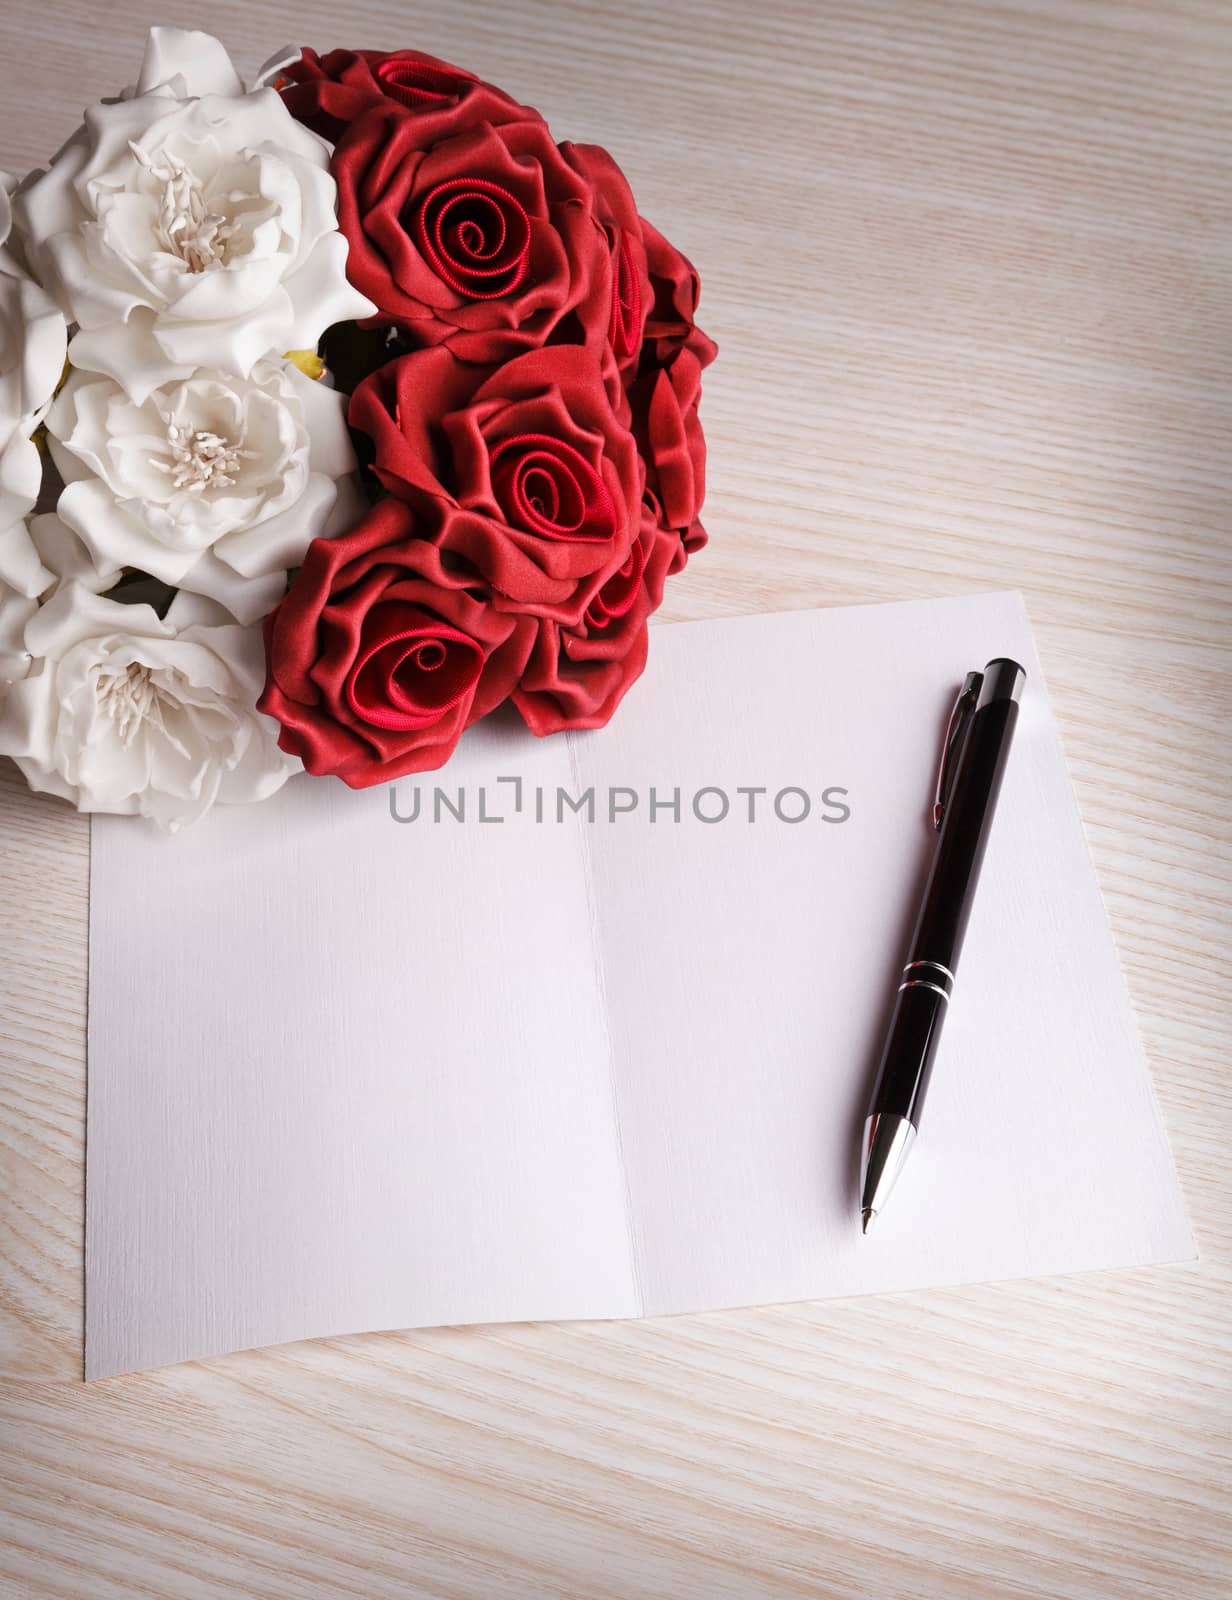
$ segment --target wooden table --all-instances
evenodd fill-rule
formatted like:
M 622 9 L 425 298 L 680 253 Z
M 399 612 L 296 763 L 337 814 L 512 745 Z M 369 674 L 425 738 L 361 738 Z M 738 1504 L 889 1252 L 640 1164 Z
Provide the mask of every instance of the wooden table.
M 705 325 L 723 346 L 707 387 L 712 547 L 672 589 L 665 619 L 1019 586 L 1027 597 L 1199 1241 L 1198 1265 L 629 1324 L 451 1329 L 314 1343 L 84 1386 L 80 1380 L 87 823 L 6 773 L 0 819 L 0 1259 L 0 1594 L 17 1597 L 291 1600 L 760 1600 L 764 1597 L 1151 1597 L 1198 1600 L 1232 1587 L 1229 1349 L 1232 1206 L 1228 1015 L 1229 430 L 1232 425 L 1232 14 L 1224 0 L 922 0 L 912 4 L 638 0 L 607 9 L 539 0 L 410 9 L 382 0 L 350 5 L 163 1 L 162 19 L 215 27 L 247 70 L 288 38 L 423 48 L 461 61 L 542 107 L 560 135 L 607 144 L 625 165 L 644 209 L 703 267 Z M 81 104 L 133 80 L 152 6 L 53 0 L 4 12 L 0 165 L 36 165 L 67 136 Z

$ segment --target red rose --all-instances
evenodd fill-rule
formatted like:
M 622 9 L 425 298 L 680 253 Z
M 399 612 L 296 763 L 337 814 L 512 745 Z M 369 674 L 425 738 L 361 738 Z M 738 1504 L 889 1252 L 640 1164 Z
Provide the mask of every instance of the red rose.
M 612 157 L 600 147 L 564 143 L 559 147 L 566 160 L 593 188 L 595 214 L 605 233 L 609 253 L 607 338 L 620 371 L 635 369 L 642 348 L 643 334 L 653 301 L 642 223 L 626 178 Z
M 672 535 L 675 542 L 667 572 L 669 578 L 684 569 L 690 556 L 705 547 L 708 541 L 708 536 L 702 522 L 696 518 L 683 527 L 677 528 L 669 524 L 657 496 L 648 485 L 644 497 L 646 512 L 659 528 Z
M 646 465 L 647 485 L 656 493 L 667 525 L 684 530 L 696 521 L 704 502 L 706 447 L 699 416 L 702 368 L 714 357 L 715 347 L 696 327 L 663 365 L 650 364 L 634 382 L 629 394 L 634 430 Z
M 445 586 L 486 586 L 500 611 L 530 614 L 576 625 L 601 591 L 623 568 L 639 535 L 642 510 L 642 465 L 630 429 L 613 408 L 602 365 L 591 352 L 577 346 L 553 346 L 522 355 L 494 369 L 475 369 L 457 360 L 448 349 L 413 352 L 388 364 L 360 385 L 350 401 L 350 425 L 372 438 L 374 471 L 386 489 L 416 505 L 423 539 L 432 547 L 421 554 L 421 570 Z
M 487 365 L 556 337 L 577 343 L 605 341 L 610 313 L 610 253 L 606 236 L 593 210 L 591 185 L 564 160 L 542 121 L 482 122 L 435 142 L 425 139 L 425 122 L 386 100 L 357 118 L 339 141 L 331 163 L 338 186 L 339 227 L 348 241 L 347 277 L 378 306 L 378 321 L 398 325 L 423 345 L 447 343 L 461 359 Z
M 694 334 L 700 338 L 708 353 L 698 352 L 703 367 L 715 358 L 718 349 L 696 328 L 695 317 L 700 288 L 699 278 L 691 263 L 645 219 L 641 219 L 641 231 L 652 298 L 645 328 L 645 360 L 665 364 Z
M 357 117 L 385 100 L 416 116 L 426 143 L 432 143 L 460 127 L 483 121 L 495 124 L 511 120 L 540 120 L 538 114 L 468 72 L 420 52 L 405 50 L 390 52 L 335 50 L 322 56 L 305 47 L 299 61 L 283 69 L 279 89 L 294 117 L 334 143 Z
M 420 548 L 414 511 L 396 499 L 386 499 L 345 537 L 314 540 L 287 595 L 266 621 L 267 682 L 258 707 L 281 723 L 280 748 L 301 758 L 310 774 L 336 774 L 352 787 L 361 788 L 441 766 L 452 753 L 463 730 L 507 698 L 521 675 L 534 634 L 534 623 L 497 610 L 462 588 L 439 588 L 420 575 L 414 560 Z
M 635 372 L 627 373 L 627 395 L 633 427 L 646 468 L 646 488 L 656 501 L 661 523 L 680 532 L 681 548 L 671 570 L 677 571 L 689 553 L 704 546 L 707 537 L 698 519 L 704 498 L 706 446 L 699 418 L 702 372 L 715 358 L 718 349 L 694 322 L 699 290 L 698 276 L 688 260 L 644 219 L 638 219 L 649 288 L 643 340 Z
M 646 504 L 637 538 L 624 565 L 607 579 L 577 623 L 567 626 L 545 618 L 540 624 L 526 668 L 512 699 L 532 733 L 542 736 L 568 729 L 589 729 L 604 726 L 645 667 L 648 650 L 648 617 L 661 605 L 664 582 L 682 548 L 676 531 L 658 526 L 653 503 Z

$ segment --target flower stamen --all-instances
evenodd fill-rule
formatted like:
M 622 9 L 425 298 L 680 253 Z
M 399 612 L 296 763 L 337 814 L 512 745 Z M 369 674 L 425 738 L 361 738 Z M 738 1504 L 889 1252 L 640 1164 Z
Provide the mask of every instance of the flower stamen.
M 110 716 L 115 726 L 117 737 L 125 748 L 130 746 L 141 724 L 148 719 L 161 720 L 161 692 L 152 680 L 149 666 L 132 661 L 123 672 L 100 673 L 96 689 L 99 708 Z
M 193 430 L 182 424 L 169 421 L 167 425 L 170 460 L 152 462 L 157 469 L 170 475 L 175 489 L 199 495 L 208 489 L 230 487 L 236 483 L 241 461 L 255 458 L 255 452 L 245 450 L 211 431 Z
M 153 231 L 163 250 L 183 261 L 190 273 L 200 273 L 229 263 L 237 226 L 224 215 L 208 210 L 201 182 L 180 159 L 165 151 L 160 164 L 133 142 L 129 147 L 134 157 L 156 183 L 163 187 Z

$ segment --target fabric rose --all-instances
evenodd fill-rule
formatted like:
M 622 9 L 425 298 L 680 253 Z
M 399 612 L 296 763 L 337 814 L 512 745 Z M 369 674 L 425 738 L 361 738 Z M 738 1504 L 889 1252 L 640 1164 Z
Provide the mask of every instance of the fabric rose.
M 339 225 L 349 244 L 347 271 L 354 286 L 377 306 L 380 320 L 401 327 L 420 345 L 448 344 L 461 359 L 486 365 L 552 340 L 596 344 L 606 338 L 610 308 L 610 244 L 593 210 L 592 186 L 564 159 L 541 120 L 481 123 L 426 146 L 423 121 L 387 100 L 362 115 L 346 130 L 334 153 Z
M 30 519 L 22 528 L 33 550 L 35 564 L 42 575 L 43 588 L 29 596 L 0 581 L 0 708 L 3 704 L 3 687 L 27 675 L 33 663 L 25 638 L 26 625 L 38 610 L 41 599 L 49 597 L 59 583 L 75 582 L 100 594 L 120 582 L 121 570 L 100 570 L 78 538 L 54 514 L 43 514 Z
M 597 210 L 613 240 L 611 347 L 625 379 L 634 430 L 646 466 L 647 482 L 664 525 L 679 530 L 681 545 L 671 570 L 676 572 L 689 554 L 705 545 L 706 536 L 699 519 L 705 493 L 705 443 L 698 412 L 702 372 L 717 356 L 717 348 L 695 323 L 700 281 L 690 262 L 646 220 L 638 215 L 620 170 L 606 153 L 596 147 L 563 145 L 568 160 L 595 186 Z
M 643 217 L 640 221 L 651 297 L 645 328 L 646 359 L 661 365 L 667 365 L 675 353 L 695 334 L 702 342 L 696 352 L 703 367 L 714 359 L 718 349 L 696 327 L 696 313 L 700 290 L 699 276 L 689 260 Z
M 0 753 L 13 757 L 32 788 L 68 798 L 82 811 L 143 815 L 170 829 L 197 818 L 215 802 L 242 803 L 267 798 L 301 765 L 277 747 L 275 726 L 253 709 L 264 676 L 260 629 L 239 627 L 214 603 L 185 593 L 177 596 L 163 620 L 150 605 L 124 603 L 71 580 L 60 583 L 24 626 L 24 643 L 31 659 L 26 675 L 5 690 L 0 705 Z
M 682 546 L 676 531 L 660 526 L 657 507 L 650 498 L 643 508 L 639 534 L 624 564 L 607 578 L 577 622 L 567 626 L 547 617 L 540 623 L 525 671 L 512 699 L 531 732 L 541 737 L 568 729 L 591 729 L 605 726 L 646 665 L 648 646 L 648 617 L 661 605 L 664 583 Z
M 37 599 L 24 596 L 0 581 L 0 708 L 2 708 L 5 688 L 11 683 L 26 676 L 32 663 L 25 642 L 25 627 L 38 608 Z
M 634 430 L 646 466 L 647 482 L 659 501 L 666 523 L 686 533 L 696 523 L 705 498 L 706 445 L 699 417 L 703 368 L 714 358 L 715 346 L 696 327 L 663 365 L 652 364 L 633 382 L 629 394 Z
M 28 536 L 24 520 L 36 505 L 42 480 L 42 462 L 33 437 L 63 372 L 67 339 L 66 320 L 44 291 L 30 278 L 10 241 L 12 177 L 0 172 L 0 587 L 29 598 L 36 595 L 51 581 Z
M 315 347 L 326 326 L 374 310 L 346 280 L 346 242 L 336 229 L 334 184 L 325 143 L 294 121 L 274 89 L 246 93 L 219 43 L 205 34 L 152 29 L 140 80 L 133 97 L 98 105 L 53 162 L 18 198 L 14 209 L 36 273 L 79 327 L 70 352 L 74 366 L 108 374 L 140 401 L 156 387 L 204 365 L 247 374 L 267 352 Z
M 673 571 L 707 541 L 699 517 L 705 495 L 706 445 L 699 417 L 702 372 L 715 358 L 718 349 L 694 322 L 699 290 L 697 274 L 687 259 L 643 218 L 641 226 L 652 298 L 645 325 L 644 341 L 637 372 L 628 390 L 634 430 L 646 465 L 648 487 L 658 502 L 663 523 L 678 530 L 682 547 Z
M 608 254 L 607 320 L 604 331 L 620 372 L 635 370 L 641 353 L 647 319 L 651 312 L 654 294 L 643 237 L 644 225 L 624 174 L 608 152 L 599 147 L 566 143 L 560 146 L 562 156 L 592 187 L 594 212 L 605 238 Z
M 513 101 L 508 95 L 464 70 L 412 49 L 389 52 L 337 49 L 323 55 L 305 47 L 298 60 L 284 64 L 277 85 L 294 117 L 330 141 L 335 143 L 351 123 L 374 106 L 386 101 L 416 115 L 424 148 L 461 127 L 484 122 L 494 125 L 513 120 L 541 120 L 536 112 Z
M 446 587 L 487 586 L 495 609 L 551 618 L 567 626 L 578 623 L 606 582 L 623 568 L 640 533 L 643 476 L 635 441 L 612 405 L 601 362 L 580 346 L 553 346 L 518 357 L 493 370 L 471 368 L 444 349 L 415 352 L 388 364 L 355 390 L 350 409 L 351 425 L 371 439 L 373 471 L 386 489 L 416 505 L 423 570 Z
M 122 568 L 100 567 L 78 537 L 54 514 L 40 514 L 29 519 L 24 527 L 45 585 L 36 594 L 27 596 L 0 581 L 0 707 L 3 703 L 3 687 L 27 675 L 33 663 L 25 638 L 26 625 L 36 613 L 41 602 L 50 597 L 57 587 L 71 582 L 101 595 L 121 583 Z
M 345 480 L 356 467 L 339 394 L 308 378 L 290 362 L 269 356 L 254 364 L 249 378 L 209 368 L 164 384 L 137 403 L 112 378 L 74 370 L 48 415 L 49 447 L 66 483 L 57 510 L 102 565 L 135 567 L 174 586 L 213 597 L 244 624 L 258 620 L 283 596 L 287 569 L 298 565 L 312 538 L 358 519 L 357 494 Z
M 287 595 L 266 623 L 267 680 L 258 706 L 281 724 L 280 747 L 301 758 L 310 774 L 335 774 L 356 789 L 441 766 L 451 755 L 463 730 L 507 698 L 521 675 L 533 637 L 534 622 L 502 612 L 461 588 L 441 588 L 421 576 L 415 510 L 388 497 L 354 530 L 336 539 L 314 541 Z

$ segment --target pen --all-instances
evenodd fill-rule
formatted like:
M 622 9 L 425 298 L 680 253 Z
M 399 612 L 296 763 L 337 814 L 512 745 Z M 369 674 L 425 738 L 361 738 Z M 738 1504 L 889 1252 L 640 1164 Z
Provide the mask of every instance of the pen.
M 864 1234 L 884 1207 L 915 1136 L 955 976 L 1016 721 L 1025 672 L 1017 662 L 996 657 L 981 672 L 968 672 L 953 709 L 945 737 L 931 817 L 938 841 L 906 963 L 902 971 L 863 1136 L 861 1159 L 861 1215 Z

